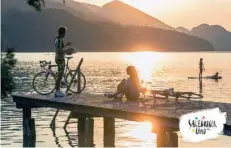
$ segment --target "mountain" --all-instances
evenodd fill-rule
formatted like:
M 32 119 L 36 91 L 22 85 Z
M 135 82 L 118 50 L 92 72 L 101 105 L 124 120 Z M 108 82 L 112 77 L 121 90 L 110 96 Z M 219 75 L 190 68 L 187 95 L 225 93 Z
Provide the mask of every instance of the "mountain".
M 177 27 L 175 30 L 182 33 L 183 33 L 187 34 L 191 31 L 183 27 Z
M 46 0 L 45 7 L 42 9 L 44 10 L 52 8 L 56 9 L 65 10 L 69 12 L 75 16 L 88 21 L 94 21 L 103 22 L 105 21 L 110 22 L 110 19 L 107 19 L 97 14 L 97 11 L 102 8 L 98 6 L 85 3 L 81 3 L 76 1 L 70 0 L 66 0 L 64 5 L 62 0 L 48 0 L 47 2 Z M 11 10 L 16 9 L 24 12 L 29 11 L 35 11 L 34 8 L 33 8 L 26 3 L 26 0 L 22 1 L 16 0 L 2 0 L 2 14 L 4 14 L 4 12 L 13 11 Z
M 64 5 L 62 2 L 62 1 L 49 0 L 46 4 L 46 8 L 51 8 L 65 10 L 78 17 L 85 20 L 89 21 L 106 22 L 104 21 L 110 22 L 110 19 L 102 17 L 103 16 L 98 15 L 98 10 L 102 8 L 101 7 L 94 5 L 89 4 L 75 1 L 71 0 L 66 0 Z
M 110 19 L 115 22 L 119 23 L 123 25 L 133 25 L 146 26 L 164 29 L 170 30 L 174 30 L 173 28 L 165 24 L 159 20 L 145 13 L 118 0 L 114 0 L 114 1 L 108 3 L 102 6 L 101 10 L 100 8 L 98 14 L 105 17 L 105 18 Z
M 42 9 L 47 9 L 51 8 L 65 10 L 69 12 L 75 16 L 88 21 L 99 22 L 112 22 L 124 25 L 146 26 L 164 29 L 170 30 L 174 30 L 175 29 L 157 19 L 151 16 L 146 14 L 143 12 L 120 1 L 116 0 L 113 1 L 106 4 L 101 7 L 94 5 L 89 4 L 75 1 L 71 0 L 66 0 L 64 5 L 61 0 L 48 0 L 50 1 L 46 1 L 46 6 Z M 26 1 L 20 2 L 22 1 L 16 0 L 2 0 L 2 6 L 3 10 L 2 11 L 6 12 L 13 9 L 19 9 L 22 11 L 31 11 L 34 9 L 33 8 L 27 5 Z
M 211 26 L 207 24 L 203 24 L 193 28 L 190 32 L 190 34 L 207 40 L 211 42 L 214 45 L 215 49 L 220 50 L 227 50 L 231 51 L 231 32 L 227 31 L 226 29 L 221 26 L 217 25 L 211 25 Z
M 111 23 L 102 22 L 100 23 L 87 21 L 76 16 L 64 10 L 49 8 L 51 9 L 46 9 L 41 12 L 31 11 L 22 11 L 15 9 L 8 11 L 2 19 L 2 43 L 11 47 L 13 47 L 19 52 L 50 52 L 54 51 L 54 47 L 53 43 L 56 36 L 58 27 L 62 25 L 66 26 L 68 29 L 67 35 L 65 39 L 72 42 L 75 47 L 80 51 L 108 51 L 106 52 L 115 51 L 177 51 L 181 50 L 186 51 L 212 50 L 214 49 L 212 44 L 205 40 L 200 38 L 173 31 L 154 28 L 134 26 L 124 26 Z
M 5 13 L 9 13 L 7 12 L 14 10 L 12 9 L 16 9 L 22 11 L 33 11 L 31 10 L 35 11 L 34 10 L 31 6 L 29 6 L 25 0 L 21 1 L 19 0 L 1 0 L 1 13 L 3 17 Z

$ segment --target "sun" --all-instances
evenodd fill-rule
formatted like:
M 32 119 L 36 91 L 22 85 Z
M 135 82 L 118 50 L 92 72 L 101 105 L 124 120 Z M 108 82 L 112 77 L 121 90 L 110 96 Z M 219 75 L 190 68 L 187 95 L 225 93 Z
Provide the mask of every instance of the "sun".
M 152 73 L 155 68 L 160 61 L 161 59 L 162 61 L 163 57 L 162 53 L 154 52 L 135 52 L 131 53 L 126 53 L 122 54 L 122 59 L 126 61 L 129 65 L 131 65 L 135 66 L 138 72 L 140 80 L 149 81 L 151 80 Z

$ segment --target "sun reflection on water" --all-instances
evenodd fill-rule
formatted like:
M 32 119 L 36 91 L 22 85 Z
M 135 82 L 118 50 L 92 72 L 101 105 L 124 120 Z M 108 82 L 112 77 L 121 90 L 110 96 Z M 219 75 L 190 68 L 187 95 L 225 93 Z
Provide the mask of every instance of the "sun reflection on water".
M 156 52 L 135 52 L 131 53 L 123 53 L 121 58 L 129 64 L 135 66 L 139 74 L 140 79 L 145 81 L 149 81 L 151 80 L 151 76 L 153 71 L 154 70 L 159 67 L 160 61 L 163 60 L 164 57 L 162 53 Z
M 137 138 L 141 140 L 147 141 L 151 141 L 155 139 L 156 137 L 156 135 L 150 131 L 152 131 L 152 125 L 151 123 L 147 121 L 148 122 L 140 122 L 137 127 L 136 127 L 130 131 L 129 135 L 135 138 Z

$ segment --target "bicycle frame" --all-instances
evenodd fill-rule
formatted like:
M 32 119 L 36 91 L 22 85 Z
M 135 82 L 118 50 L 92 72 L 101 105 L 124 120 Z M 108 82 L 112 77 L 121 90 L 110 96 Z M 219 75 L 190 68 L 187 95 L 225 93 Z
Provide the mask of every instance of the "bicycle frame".
M 40 61 L 41 70 L 42 68 L 46 73 L 46 77 L 44 83 L 46 83 L 49 73 L 50 74 L 54 75 L 56 78 L 56 73 L 50 68 L 58 66 L 56 65 L 51 65 L 51 60 L 50 62 L 44 61 Z M 64 83 L 66 83 L 68 82 L 65 82 L 65 78 L 68 72 L 70 71 L 69 66 L 69 60 L 71 59 L 67 59 L 67 63 L 66 61 L 65 64 L 66 62 L 63 76 L 63 78 L 62 78 Z M 48 68 L 45 67 L 48 66 Z
M 64 63 L 66 63 L 63 77 L 65 79 L 66 76 L 69 71 L 70 71 L 69 66 L 69 60 L 71 59 L 67 59 L 67 62 Z

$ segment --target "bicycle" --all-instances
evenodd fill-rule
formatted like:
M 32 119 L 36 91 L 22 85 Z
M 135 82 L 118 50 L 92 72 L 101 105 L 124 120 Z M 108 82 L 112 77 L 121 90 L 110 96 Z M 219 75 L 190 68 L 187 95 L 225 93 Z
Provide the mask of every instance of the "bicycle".
M 57 67 L 57 65 L 51 65 L 51 61 L 49 62 L 48 62 L 44 60 L 43 61 L 39 61 L 42 71 L 36 74 L 33 79 L 32 86 L 33 84 L 33 89 L 39 94 L 43 95 L 47 95 L 53 93 L 55 90 L 55 84 L 57 75 L 57 71 L 56 74 L 52 69 L 53 67 Z M 70 70 L 69 67 L 69 60 L 73 58 L 74 57 L 65 57 L 67 60 L 63 77 L 61 83 L 60 88 L 67 88 L 67 93 L 69 89 L 72 93 L 81 93 L 85 88 L 86 84 L 86 80 L 84 74 L 80 71 L 80 67 L 83 61 L 83 58 L 81 59 L 77 68 L 76 69 L 76 70 Z M 69 87 L 69 83 L 72 81 L 71 85 Z M 75 75 L 75 78 L 72 77 Z M 44 85 L 48 85 L 49 86 L 44 86 Z

